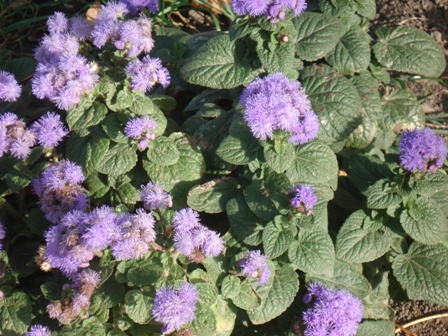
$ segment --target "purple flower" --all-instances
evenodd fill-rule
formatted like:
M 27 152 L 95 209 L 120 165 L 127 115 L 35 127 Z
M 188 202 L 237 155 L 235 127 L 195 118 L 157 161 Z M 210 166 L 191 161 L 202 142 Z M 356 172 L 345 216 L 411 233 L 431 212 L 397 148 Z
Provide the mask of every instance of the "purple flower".
M 151 25 L 152 24 L 151 20 L 143 15 L 142 15 L 136 20 L 130 20 L 126 21 L 120 26 L 119 33 L 119 37 L 114 43 L 117 48 L 121 50 L 124 49 L 128 57 L 137 57 L 140 53 L 144 52 L 149 53 L 154 45 L 154 41 L 151 34 L 152 30 Z
M 6 234 L 3 224 L 0 221 L 0 252 L 1 252 L 3 247 L 2 242 L 3 239 L 5 238 Z
M 399 156 L 401 166 L 412 172 L 418 171 L 425 172 L 435 172 L 438 168 L 442 167 L 444 161 L 447 155 L 447 150 L 443 138 L 436 135 L 435 132 L 428 128 L 423 129 L 409 130 L 403 131 L 399 148 L 400 153 Z
M 47 65 L 52 64 L 58 63 L 61 57 L 75 57 L 78 53 L 79 47 L 79 43 L 78 39 L 74 36 L 67 33 L 64 34 L 60 33 L 43 36 L 40 45 L 35 49 L 34 56 L 39 63 Z M 36 69 L 39 70 L 39 67 Z
M 347 291 L 343 290 L 334 290 L 328 289 L 317 283 L 313 283 L 308 287 L 309 292 L 304 297 L 304 303 L 313 303 L 313 307 L 306 310 L 303 314 L 303 320 L 306 328 L 305 332 L 305 336 L 350 336 L 355 335 L 363 314 L 363 306 L 360 300 Z
M 117 218 L 117 237 L 111 244 L 112 253 L 116 259 L 120 260 L 139 259 L 145 256 L 150 251 L 150 244 L 154 242 L 156 236 L 154 229 L 155 219 L 151 213 L 147 213 L 142 209 L 137 209 L 135 215 L 133 215 L 126 213 Z
M 195 228 L 199 227 L 200 225 L 199 213 L 190 208 L 185 208 L 175 212 L 173 219 L 173 225 L 176 231 L 181 232 L 186 232 L 190 231 Z
M 49 328 L 48 327 L 37 324 L 36 325 L 32 325 L 27 333 L 24 334 L 24 336 L 51 336 L 51 332 Z
M 95 209 L 89 214 L 86 220 L 86 227 L 82 237 L 85 245 L 90 249 L 96 252 L 104 250 L 112 241 L 118 237 L 119 233 L 116 222 L 118 217 L 113 208 L 106 205 L 104 205 Z
M 14 102 L 20 97 L 22 89 L 12 74 L 8 72 L 4 71 L 0 71 L 0 100 L 3 100 L 9 102 Z
M 237 15 L 244 15 L 248 14 L 251 16 L 256 16 L 263 15 L 272 23 L 276 23 L 285 17 L 287 11 L 292 9 L 294 16 L 298 16 L 306 9 L 307 5 L 305 0 L 254 0 L 250 1 L 246 0 L 232 0 L 232 7 L 234 11 Z
M 169 333 L 175 330 L 179 330 L 184 324 L 191 322 L 195 319 L 196 302 L 199 300 L 199 293 L 195 286 L 187 282 L 185 282 L 180 285 L 178 290 L 174 290 L 172 286 L 161 287 L 156 293 L 152 311 L 155 320 L 163 324 L 162 333 Z
M 48 18 L 47 23 L 48 29 L 51 35 L 52 34 L 59 34 L 67 32 L 69 28 L 69 21 L 65 15 L 66 14 L 64 14 L 60 12 L 54 12 L 54 14 Z
M 135 60 L 130 62 L 126 67 L 125 71 L 127 76 L 131 77 L 131 86 L 133 90 L 139 91 L 143 92 L 151 90 L 158 81 L 165 89 L 169 85 L 170 81 L 170 76 L 168 70 L 162 66 L 161 60 L 157 58 L 153 58 L 146 56 L 141 60 Z
M 142 116 L 144 117 L 139 117 L 131 119 L 127 122 L 124 131 L 126 136 L 139 141 L 139 147 L 144 150 L 148 145 L 148 140 L 155 140 L 155 135 L 154 133 L 157 126 L 157 122 L 152 118 L 148 116 Z
M 80 17 L 76 16 L 69 19 L 69 29 L 71 33 L 81 41 L 85 40 L 90 36 L 92 32 L 92 28 L 88 22 L 88 21 Z
M 69 132 L 61 121 L 59 115 L 53 112 L 49 112 L 43 116 L 30 127 L 31 131 L 36 135 L 37 142 L 46 149 L 52 148 L 57 146 L 64 136 L 66 136 Z
M 141 195 L 141 199 L 144 204 L 144 208 L 147 210 L 158 208 L 172 207 L 172 199 L 171 195 L 167 192 L 163 190 L 163 188 L 157 183 L 149 182 L 146 186 L 142 185 Z
M 261 286 L 268 282 L 271 276 L 271 271 L 267 263 L 267 257 L 258 250 L 254 250 L 249 252 L 245 259 L 241 260 L 239 263 L 240 266 L 244 275 L 249 276 L 253 278 L 259 278 L 259 282 L 258 285 Z
M 127 7 L 130 12 L 134 15 L 140 10 L 147 9 L 153 14 L 156 14 L 159 10 L 160 5 L 159 0 L 121 0 L 120 2 L 124 3 Z
M 89 299 L 93 293 L 95 288 L 99 285 L 101 278 L 99 273 L 91 269 L 83 269 L 77 276 L 75 282 L 75 286 L 78 292 L 83 295 Z
M 30 154 L 32 145 L 34 146 L 36 139 L 35 134 L 31 131 L 26 129 L 26 124 L 14 114 L 10 112 L 5 113 L 0 115 L 0 157 L 9 152 L 15 157 L 19 159 L 25 159 Z
M 288 141 L 295 145 L 307 143 L 315 138 L 319 130 L 319 122 L 316 114 L 312 111 L 310 102 L 299 81 L 292 81 L 280 73 L 275 73 L 263 78 L 257 78 L 243 91 L 240 98 L 240 102 L 245 109 L 244 117 L 248 124 L 254 136 L 258 139 L 264 140 L 273 136 L 275 131 L 279 130 L 289 132 L 293 134 Z
M 313 208 L 317 202 L 318 198 L 315 192 L 314 188 L 308 185 L 296 185 L 291 193 L 292 197 L 290 201 L 291 206 L 295 208 L 298 211 L 308 216 L 313 213 Z

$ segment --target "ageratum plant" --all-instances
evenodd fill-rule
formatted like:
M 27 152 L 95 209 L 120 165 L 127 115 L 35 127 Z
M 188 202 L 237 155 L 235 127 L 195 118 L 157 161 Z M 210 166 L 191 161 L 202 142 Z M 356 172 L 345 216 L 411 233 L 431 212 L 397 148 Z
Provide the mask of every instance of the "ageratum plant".
M 161 7 L 156 1 L 120 1 L 104 3 L 93 27 L 80 17 L 69 18 L 58 12 L 48 18 L 48 32 L 34 53 L 35 62 L 22 58 L 3 65 L 0 74 L 0 244 L 0 329 L 2 335 L 217 335 L 394 336 L 395 323 L 389 300 L 428 300 L 448 306 L 448 178 L 446 172 L 446 148 L 442 138 L 426 127 L 419 101 L 405 87 L 411 75 L 438 77 L 446 67 L 443 51 L 427 33 L 407 26 L 370 28 L 369 21 L 377 14 L 374 0 L 252 1 L 233 0 L 231 5 L 236 16 L 228 30 L 190 34 L 178 29 L 156 26 L 151 18 Z

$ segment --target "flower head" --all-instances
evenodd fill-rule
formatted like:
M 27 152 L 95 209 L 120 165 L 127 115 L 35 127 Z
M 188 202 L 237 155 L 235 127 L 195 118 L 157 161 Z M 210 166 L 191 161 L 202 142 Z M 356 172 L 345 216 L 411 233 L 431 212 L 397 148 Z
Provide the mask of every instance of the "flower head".
M 343 290 L 334 290 L 328 289 L 317 283 L 309 285 L 308 292 L 304 297 L 304 303 L 312 303 L 312 308 L 307 309 L 303 314 L 303 320 L 306 328 L 305 332 L 305 336 L 350 336 L 355 335 L 363 314 L 363 306 L 360 300 L 347 291 Z
M 12 74 L 8 72 L 4 71 L 0 71 L 0 100 L 3 100 L 9 102 L 14 102 L 20 97 L 22 89 Z
M 59 144 L 63 137 L 69 133 L 67 129 L 61 121 L 59 115 L 53 112 L 49 112 L 43 116 L 30 127 L 31 131 L 36 135 L 37 142 L 46 149 L 55 147 Z
M 157 322 L 163 323 L 162 333 L 168 333 L 175 330 L 179 330 L 184 324 L 191 322 L 195 319 L 196 302 L 199 300 L 199 293 L 195 286 L 187 282 L 183 282 L 176 291 L 172 286 L 161 287 L 156 293 L 153 306 L 152 314 Z
M 272 137 L 276 130 L 280 130 L 292 133 L 289 140 L 292 144 L 297 145 L 306 143 L 314 139 L 318 133 L 319 129 L 319 122 L 316 114 L 312 111 L 310 102 L 301 85 L 298 81 L 292 81 L 280 73 L 275 73 L 262 78 L 258 78 L 251 83 L 241 94 L 240 101 L 245 109 L 244 117 L 248 124 L 254 136 L 258 139 L 264 140 Z
M 35 134 L 27 128 L 26 130 L 26 125 L 23 120 L 19 119 L 14 113 L 7 112 L 0 115 L 0 157 L 9 152 L 10 154 L 19 159 L 25 159 L 31 152 L 31 147 L 35 145 L 36 138 Z
M 0 252 L 1 252 L 3 247 L 2 242 L 3 239 L 5 238 L 6 234 L 3 224 L 0 221 Z
M 51 336 L 51 332 L 49 328 L 48 327 L 37 324 L 36 325 L 32 325 L 27 333 L 24 334 L 24 336 Z
M 67 32 L 69 28 L 69 21 L 63 12 L 54 12 L 54 14 L 49 17 L 47 21 L 47 25 L 48 29 L 51 34 L 58 34 Z
M 434 172 L 443 165 L 443 163 L 447 155 L 447 150 L 443 138 L 436 135 L 435 132 L 428 128 L 422 129 L 408 130 L 403 132 L 399 148 L 400 152 L 399 156 L 401 165 L 406 169 L 412 172 L 418 171 L 425 172 L 429 171 Z
M 312 212 L 313 208 L 317 202 L 318 198 L 315 192 L 314 188 L 308 185 L 296 185 L 291 193 L 292 197 L 290 201 L 291 206 L 298 210 L 298 211 L 307 215 L 308 217 Z
M 165 89 L 169 85 L 170 81 L 170 76 L 168 70 L 162 66 L 161 60 L 157 58 L 153 58 L 146 56 L 141 60 L 136 60 L 132 61 L 127 65 L 125 70 L 127 76 L 131 77 L 131 86 L 134 90 L 143 92 L 151 90 L 158 81 Z
M 139 146 L 141 149 L 145 149 L 148 145 L 148 140 L 155 140 L 155 130 L 158 124 L 154 119 L 148 116 L 144 116 L 130 119 L 126 124 L 124 131 L 126 136 L 133 139 L 138 140 Z
M 232 0 L 232 7 L 234 11 L 237 15 L 244 15 L 248 14 L 251 16 L 258 16 L 263 15 L 272 23 L 277 23 L 286 16 L 286 11 L 291 10 L 294 14 L 294 16 L 298 16 L 306 9 L 307 5 L 305 0 Z
M 121 0 L 122 3 L 126 4 L 126 5 L 128 9 L 132 14 L 136 14 L 138 10 L 148 9 L 152 14 L 156 14 L 159 10 L 160 5 L 159 0 Z
M 239 263 L 240 266 L 244 275 L 259 279 L 258 285 L 261 286 L 268 282 L 271 276 L 271 271 L 267 263 L 267 259 L 265 255 L 261 254 L 260 250 L 255 250 L 249 252 L 245 259 L 241 260 Z
M 144 208 L 147 210 L 158 208 L 172 207 L 172 199 L 171 195 L 167 192 L 163 190 L 163 188 L 157 183 L 149 182 L 146 186 L 142 185 L 141 195 L 141 199 L 144 204 Z

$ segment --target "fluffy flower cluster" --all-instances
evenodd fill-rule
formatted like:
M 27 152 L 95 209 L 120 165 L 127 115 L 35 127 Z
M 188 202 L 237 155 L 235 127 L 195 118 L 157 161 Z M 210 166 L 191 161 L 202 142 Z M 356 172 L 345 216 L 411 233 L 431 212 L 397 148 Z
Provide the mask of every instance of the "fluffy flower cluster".
M 9 102 L 14 102 L 20 97 L 22 89 L 12 74 L 8 72 L 4 71 L 0 71 L 0 100 L 3 100 Z
M 175 229 L 174 242 L 175 248 L 181 253 L 198 263 L 202 262 L 205 257 L 214 257 L 218 255 L 222 252 L 224 245 L 221 239 L 217 233 L 200 224 L 199 218 L 199 214 L 191 208 L 185 208 L 176 212 L 173 219 L 173 224 Z
M 146 55 L 141 61 L 139 60 L 131 61 L 127 66 L 125 70 L 127 76 L 131 77 L 131 86 L 134 90 L 143 92 L 151 90 L 157 82 L 161 84 L 165 89 L 170 83 L 170 76 L 168 70 L 162 66 L 160 59 L 156 58 L 152 58 Z
M 334 290 L 328 289 L 317 283 L 313 283 L 308 287 L 308 292 L 304 297 L 303 301 L 308 304 L 314 300 L 313 307 L 306 310 L 303 314 L 303 320 L 306 328 L 304 336 L 350 336 L 355 335 L 363 314 L 363 306 L 360 300 L 347 291 L 343 290 Z
M 285 17 L 287 11 L 290 10 L 294 12 L 294 16 L 298 16 L 306 9 L 307 5 L 306 0 L 258 0 L 254 1 L 248 0 L 232 0 L 232 7 L 234 11 L 237 15 L 243 15 L 258 16 L 263 15 L 272 23 L 276 23 Z
M 62 122 L 59 115 L 53 112 L 49 112 L 44 115 L 38 120 L 31 125 L 30 130 L 35 134 L 38 144 L 42 146 L 45 150 L 56 147 L 59 144 L 63 137 L 69 133 L 67 129 Z
M 313 213 L 313 208 L 317 202 L 318 198 L 315 192 L 314 188 L 308 185 L 298 185 L 293 188 L 291 193 L 291 197 L 290 202 L 291 206 L 295 208 L 298 211 L 308 216 Z
M 74 284 L 66 284 L 63 286 L 62 297 L 60 301 L 52 301 L 47 307 L 47 312 L 51 318 L 56 319 L 62 324 L 68 324 L 85 311 L 87 311 L 90 305 L 90 299 L 95 289 L 100 284 L 100 276 L 97 272 L 90 269 L 85 269 L 78 273 L 74 279 Z
M 271 271 L 267 263 L 267 259 L 265 255 L 261 254 L 260 250 L 255 250 L 249 252 L 245 259 L 240 260 L 238 264 L 241 268 L 243 274 L 250 277 L 259 279 L 258 285 L 261 286 L 268 282 L 271 276 Z
M 0 252 L 1 252 L 3 248 L 2 241 L 5 238 L 6 234 L 5 230 L 2 223 L 0 221 Z
M 32 325 L 27 333 L 24 334 L 24 336 L 51 336 L 51 332 L 49 328 L 48 327 L 37 324 L 36 325 Z
M 42 40 L 40 45 L 35 52 L 35 58 L 39 62 L 32 80 L 32 91 L 35 96 L 41 99 L 48 98 L 60 108 L 66 110 L 79 103 L 82 95 L 92 91 L 99 77 L 95 72 L 94 67 L 90 67 L 86 58 L 78 54 L 79 46 L 79 41 L 90 35 L 90 29 L 88 23 L 77 17 L 70 20 L 67 19 L 64 14 L 57 12 L 48 19 L 47 23 L 50 34 L 45 36 Z
M 199 298 L 199 293 L 195 286 L 187 282 L 183 282 L 176 291 L 172 286 L 166 286 L 159 289 L 156 293 L 153 306 L 152 314 L 157 322 L 163 323 L 162 333 L 168 333 L 178 329 L 185 324 L 193 321 L 195 318 L 196 303 Z
M 399 156 L 401 165 L 406 169 L 412 172 L 418 171 L 425 172 L 435 172 L 438 168 L 442 167 L 444 161 L 447 155 L 447 150 L 443 138 L 436 135 L 435 132 L 428 128 L 423 129 L 409 130 L 403 132 L 399 148 L 400 153 Z
M 121 0 L 120 2 L 124 3 L 127 7 L 130 12 L 134 15 L 135 14 L 140 10 L 148 9 L 152 14 L 156 14 L 159 10 L 160 6 L 159 0 Z
M 155 136 L 154 132 L 157 126 L 157 122 L 152 118 L 148 116 L 142 116 L 144 117 L 139 117 L 131 119 L 127 122 L 124 131 L 126 136 L 133 139 L 137 140 L 139 148 L 144 149 L 148 147 L 148 140 L 154 140 Z
M 39 198 L 40 204 L 46 218 L 53 223 L 58 224 L 62 217 L 70 211 L 75 210 L 83 211 L 89 204 L 87 192 L 81 185 L 85 179 L 80 166 L 66 160 L 59 163 L 55 163 L 51 165 L 42 173 L 40 177 L 33 179 L 32 184 L 35 192 Z
M 36 137 L 34 133 L 26 128 L 25 122 L 17 117 L 14 113 L 6 112 L 0 116 L 0 158 L 5 154 L 9 153 L 13 156 L 19 159 L 25 159 L 31 152 L 31 147 L 35 145 Z
M 151 210 L 151 209 L 171 207 L 173 205 L 171 196 L 168 192 L 164 191 L 162 187 L 157 183 L 149 182 L 146 186 L 142 185 L 141 196 L 141 201 L 143 202 L 145 210 Z
M 251 83 L 243 92 L 240 98 L 241 103 L 245 109 L 244 117 L 256 138 L 264 140 L 272 137 L 276 130 L 280 130 L 292 133 L 289 142 L 295 145 L 307 143 L 315 138 L 319 130 L 319 123 L 317 115 L 312 111 L 310 102 L 299 81 L 292 81 L 280 73 L 275 73 L 262 78 L 258 78 Z

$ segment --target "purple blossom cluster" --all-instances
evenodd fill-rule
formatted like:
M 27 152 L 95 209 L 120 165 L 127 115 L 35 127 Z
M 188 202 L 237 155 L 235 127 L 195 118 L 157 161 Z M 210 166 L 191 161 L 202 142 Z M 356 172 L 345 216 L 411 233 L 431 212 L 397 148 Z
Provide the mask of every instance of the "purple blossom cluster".
M 200 224 L 199 213 L 190 208 L 185 208 L 176 212 L 173 219 L 173 225 L 175 229 L 174 241 L 174 245 L 177 250 L 188 257 L 192 260 L 199 263 L 203 261 L 205 257 L 214 257 L 219 255 L 222 251 L 224 247 L 223 242 L 217 233 Z
M 95 289 L 100 284 L 100 276 L 96 271 L 89 269 L 85 269 L 78 273 L 74 279 L 73 284 L 65 284 L 63 287 L 62 296 L 60 301 L 52 301 L 47 307 L 47 312 L 51 318 L 56 319 L 62 324 L 68 324 L 81 314 L 88 311 L 91 297 Z
M 48 327 L 37 324 L 36 325 L 32 325 L 27 333 L 24 334 L 24 336 L 51 336 L 51 331 Z
M 170 83 L 170 75 L 167 69 L 161 63 L 160 59 L 156 58 L 151 58 L 150 56 L 146 56 L 141 60 L 135 60 L 130 62 L 127 66 L 125 70 L 127 76 L 131 77 L 131 86 L 133 90 L 139 91 L 143 92 L 151 90 L 157 82 L 161 84 L 165 89 Z
M 152 312 L 155 320 L 163 324 L 162 333 L 169 333 L 175 330 L 179 330 L 184 324 L 191 322 L 195 319 L 196 304 L 199 298 L 199 292 L 192 283 L 183 282 L 176 291 L 172 286 L 166 286 L 161 288 L 156 292 Z
M 39 198 L 41 208 L 48 220 L 54 224 L 58 224 L 63 216 L 73 210 L 83 211 L 89 205 L 89 201 L 87 195 L 87 191 L 81 186 L 85 179 L 81 167 L 68 160 L 66 160 L 51 165 L 42 173 L 40 177 L 33 179 L 32 183 L 34 191 Z
M 5 237 L 6 236 L 6 232 L 2 223 L 0 221 L 0 252 L 1 252 L 3 248 L 3 244 L 2 241 Z
M 32 91 L 35 96 L 41 99 L 48 98 L 61 109 L 66 110 L 79 103 L 82 95 L 91 92 L 99 78 L 93 67 L 89 65 L 87 59 L 78 53 L 80 46 L 79 42 L 90 36 L 90 27 L 87 22 L 78 17 L 67 19 L 64 14 L 57 12 L 47 20 L 49 32 L 42 40 L 40 45 L 35 51 L 35 57 L 38 63 L 35 73 L 32 80 Z
M 437 136 L 435 132 L 429 128 L 421 129 L 409 130 L 403 131 L 399 148 L 399 156 L 401 166 L 412 172 L 418 171 L 423 172 L 435 172 L 438 168 L 442 167 L 444 161 L 447 156 L 447 150 L 443 138 L 439 136 Z
M 151 19 L 142 14 L 137 19 L 125 19 L 125 17 L 130 11 L 135 12 L 137 8 L 140 9 L 146 7 L 145 3 L 154 4 L 154 1 L 126 1 L 118 2 L 112 1 L 101 7 L 102 8 L 97 18 L 92 32 L 93 42 L 96 47 L 101 48 L 110 40 L 118 50 L 123 50 L 128 57 L 136 57 L 143 52 L 149 53 L 154 45 L 154 41 L 152 37 L 152 23 Z
M 124 3 L 127 7 L 131 14 L 135 15 L 138 11 L 142 10 L 147 9 L 153 14 L 155 14 L 159 11 L 160 5 L 160 4 L 159 0 L 121 0 L 120 2 Z
M 317 115 L 312 111 L 310 101 L 299 81 L 292 81 L 280 73 L 275 73 L 262 78 L 257 78 L 244 89 L 240 98 L 241 103 L 245 109 L 244 117 L 248 124 L 254 136 L 258 139 L 264 140 L 273 136 L 276 130 L 280 130 L 292 133 L 288 141 L 294 145 L 307 143 L 315 138 L 319 130 L 319 123 Z
M 308 216 L 313 213 L 313 208 L 318 201 L 318 198 L 315 192 L 315 190 L 312 186 L 306 185 L 301 184 L 294 187 L 291 193 L 290 192 L 291 197 L 290 202 L 291 206 L 299 212 L 304 214 Z
M 30 130 L 35 134 L 38 144 L 42 146 L 46 150 L 56 147 L 61 141 L 69 132 L 62 122 L 59 115 L 54 112 L 49 112 L 44 115 L 38 120 L 31 125 Z
M 147 186 L 143 185 L 141 186 L 142 190 L 141 191 L 141 200 L 143 203 L 145 209 L 148 210 L 160 208 L 172 207 L 173 204 L 171 195 L 167 192 L 163 190 L 162 186 L 157 183 L 152 182 L 148 182 Z
M 261 286 L 268 282 L 271 276 L 271 271 L 267 263 L 267 257 L 258 250 L 253 250 L 255 251 L 250 251 L 244 259 L 240 260 L 238 264 L 241 268 L 243 274 L 250 277 L 259 279 L 258 285 Z
M 312 283 L 308 289 L 308 293 L 304 296 L 303 301 L 308 304 L 312 304 L 312 308 L 307 309 L 303 314 L 303 320 L 306 328 L 304 335 L 307 336 L 350 336 L 355 335 L 362 318 L 363 312 L 363 306 L 360 300 L 347 291 L 343 290 L 334 290 L 328 289 L 317 283 Z
M 124 131 L 126 136 L 130 138 L 134 139 L 138 141 L 138 145 L 140 149 L 144 149 L 148 147 L 148 140 L 155 140 L 155 130 L 157 126 L 157 122 L 152 118 L 148 116 L 144 116 L 142 117 L 138 117 L 130 119 L 126 124 Z
M 20 97 L 22 89 L 14 77 L 14 75 L 8 72 L 4 71 L 0 71 L 0 100 L 11 102 L 15 102 Z
M 232 7 L 234 12 L 238 15 L 243 15 L 258 16 L 263 15 L 272 23 L 276 23 L 285 18 L 287 10 L 292 10 L 295 16 L 299 16 L 306 8 L 307 4 L 305 0 L 258 0 L 254 1 L 250 0 L 232 0 Z

